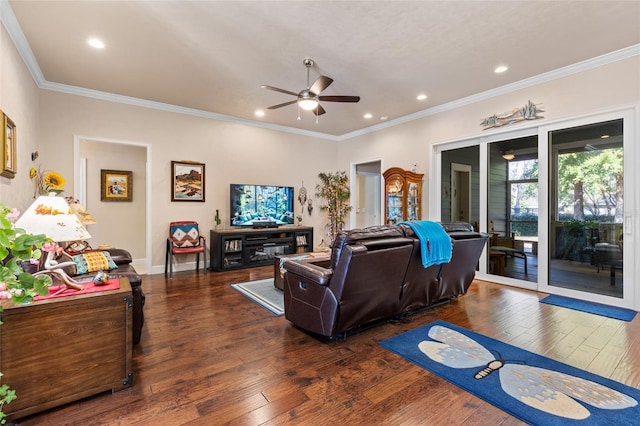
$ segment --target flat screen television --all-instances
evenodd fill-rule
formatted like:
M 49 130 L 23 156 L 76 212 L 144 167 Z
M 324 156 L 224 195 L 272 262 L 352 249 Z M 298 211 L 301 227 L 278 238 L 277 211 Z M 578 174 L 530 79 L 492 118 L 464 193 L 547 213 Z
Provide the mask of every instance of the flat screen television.
M 262 185 L 230 184 L 230 208 L 231 216 L 230 225 L 235 226 L 270 227 L 294 223 L 293 203 L 294 199 L 294 187 L 282 186 Z

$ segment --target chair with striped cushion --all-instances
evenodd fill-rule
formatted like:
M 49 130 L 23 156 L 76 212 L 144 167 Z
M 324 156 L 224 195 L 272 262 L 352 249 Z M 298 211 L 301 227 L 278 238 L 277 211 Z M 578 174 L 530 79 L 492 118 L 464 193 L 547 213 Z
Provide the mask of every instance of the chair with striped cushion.
M 179 221 L 170 223 L 169 238 L 168 236 L 166 243 L 165 268 L 165 275 L 168 268 L 170 277 L 173 275 L 173 259 L 175 255 L 188 254 L 196 254 L 196 271 L 199 271 L 200 253 L 203 253 L 204 261 L 203 270 L 206 274 L 207 269 L 206 254 L 206 240 L 204 236 L 200 235 L 198 223 L 194 221 Z

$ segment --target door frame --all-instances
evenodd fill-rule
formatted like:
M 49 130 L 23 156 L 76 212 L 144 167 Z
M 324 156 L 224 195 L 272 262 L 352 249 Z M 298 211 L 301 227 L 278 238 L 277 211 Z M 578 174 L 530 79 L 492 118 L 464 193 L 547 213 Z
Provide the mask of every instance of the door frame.
M 536 134 L 538 135 L 538 155 L 540 159 L 538 191 L 539 202 L 538 233 L 542 240 L 538 246 L 538 283 L 535 283 L 489 274 L 487 270 L 487 249 L 482 253 L 476 278 L 480 279 L 537 291 L 568 296 L 594 302 L 634 309 L 640 309 L 640 286 L 636 288 L 633 280 L 640 272 L 640 262 L 635 261 L 640 241 L 638 233 L 632 231 L 640 228 L 640 186 L 633 183 L 640 181 L 640 171 L 637 166 L 640 162 L 640 149 L 636 147 L 640 140 L 640 102 L 602 111 L 569 118 L 564 118 L 541 123 L 536 122 L 516 129 L 499 129 L 488 135 L 482 135 L 432 144 L 430 177 L 433 184 L 429 195 L 429 217 L 433 220 L 441 221 L 442 183 L 441 173 L 442 167 L 442 152 L 449 150 L 476 145 L 480 146 L 480 213 L 480 231 L 487 232 L 487 160 L 489 143 Z M 617 119 L 624 119 L 623 137 L 624 157 L 624 188 L 625 206 L 623 230 L 626 243 L 622 261 L 627 265 L 623 271 L 623 299 L 578 291 L 548 285 L 548 247 L 547 243 L 549 210 L 548 201 L 549 173 L 548 154 L 548 131 Z
M 455 197 L 458 201 L 460 198 L 457 194 L 461 193 L 460 192 L 460 188 L 454 188 L 452 183 L 458 182 L 457 176 L 461 173 L 465 173 L 467 178 L 466 187 L 467 202 L 466 209 L 467 215 L 470 216 L 471 212 L 471 181 L 472 167 L 469 165 L 457 163 L 451 163 L 451 215 L 454 216 L 453 205 L 454 199 Z M 451 217 L 451 222 L 455 222 L 460 220 Z M 454 197 L 454 189 L 456 190 L 456 196 Z M 457 203 L 458 206 L 461 203 Z
M 639 140 L 634 119 L 638 114 L 638 110 L 626 108 L 605 113 L 601 113 L 557 122 L 539 127 L 539 158 L 550 159 L 548 134 L 552 131 L 618 119 L 623 119 L 623 140 L 624 158 L 623 162 L 624 176 L 623 188 L 624 194 L 624 209 L 623 232 L 626 240 L 632 242 L 625 245 L 623 253 L 623 263 L 628 266 L 622 270 L 623 282 L 623 294 L 622 298 L 586 292 L 549 285 L 549 244 L 538 244 L 538 265 L 539 271 L 538 291 L 600 303 L 628 308 L 640 307 L 640 292 L 634 283 L 633 277 L 636 276 L 635 248 L 638 237 L 632 233 L 634 218 L 637 223 L 638 212 L 634 207 L 640 200 L 637 185 L 633 185 L 639 177 L 636 171 L 638 151 L 634 147 Z M 539 220 L 538 225 L 539 235 L 544 235 L 547 241 L 549 233 L 549 221 L 554 213 L 550 211 L 549 198 L 551 171 L 549 161 L 539 162 L 539 181 L 547 184 L 539 186 L 539 200 L 544 201 L 539 203 Z
M 379 165 L 380 178 L 382 180 L 383 160 L 380 158 L 375 158 L 373 159 L 365 160 L 351 163 L 350 168 L 350 190 L 351 194 L 350 201 L 351 206 L 357 206 L 357 166 L 360 165 L 372 163 L 378 163 Z M 384 186 L 381 180 L 380 181 L 378 196 L 375 204 L 379 207 L 378 216 L 379 224 L 382 224 L 382 218 L 384 218 L 384 203 L 382 202 L 384 194 Z M 354 227 L 357 222 L 356 213 L 357 215 L 356 209 L 352 208 L 349 217 L 349 227 Z
M 83 141 L 120 145 L 126 145 L 144 148 L 146 150 L 145 181 L 145 220 L 146 224 L 145 229 L 145 257 L 142 259 L 134 259 L 134 262 L 143 263 L 148 274 L 152 272 L 152 217 L 151 213 L 152 200 L 151 175 L 152 169 L 151 165 L 152 151 L 151 144 L 142 142 L 127 141 L 91 136 L 73 135 L 74 145 L 74 156 L 74 197 L 84 203 L 86 202 L 86 160 L 80 157 L 80 146 Z

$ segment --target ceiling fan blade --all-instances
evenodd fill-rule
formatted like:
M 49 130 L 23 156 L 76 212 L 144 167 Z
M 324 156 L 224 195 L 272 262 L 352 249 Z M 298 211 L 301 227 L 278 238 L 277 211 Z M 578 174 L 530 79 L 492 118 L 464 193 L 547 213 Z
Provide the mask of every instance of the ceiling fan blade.
M 313 84 L 309 89 L 313 94 L 317 95 L 319 94 L 327 88 L 333 81 L 334 80 L 326 76 L 321 75 Z
M 287 90 L 267 85 L 262 85 L 261 88 L 267 89 L 283 93 L 287 94 L 298 97 L 298 94 Z
M 338 102 L 359 102 L 360 98 L 359 96 L 353 96 L 333 95 L 328 95 L 324 96 L 319 96 L 319 100 L 321 101 Z
M 296 100 L 289 101 L 284 103 L 268 107 L 266 108 L 269 109 L 275 109 L 279 108 L 293 104 L 297 102 L 297 98 Z
M 318 116 L 321 115 L 325 114 L 326 112 L 323 107 L 319 104 L 318 105 L 313 111 L 314 115 Z

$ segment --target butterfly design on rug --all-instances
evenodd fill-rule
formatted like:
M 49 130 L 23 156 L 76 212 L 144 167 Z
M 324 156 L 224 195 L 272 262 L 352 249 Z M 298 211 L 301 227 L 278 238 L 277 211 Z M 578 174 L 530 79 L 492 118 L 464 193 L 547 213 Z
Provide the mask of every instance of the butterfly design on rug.
M 498 370 L 501 387 L 506 394 L 531 407 L 553 415 L 576 420 L 581 420 L 590 416 L 589 409 L 575 400 L 579 400 L 597 408 L 610 410 L 634 407 L 638 404 L 636 400 L 615 390 L 594 382 L 552 370 L 520 364 L 512 364 L 496 358 L 490 351 L 474 340 L 459 332 L 443 326 L 435 325 L 429 331 L 428 336 L 434 341 L 423 341 L 418 344 L 419 349 L 432 360 L 451 368 L 462 368 L 483 367 L 474 375 L 474 379 L 483 379 Z

